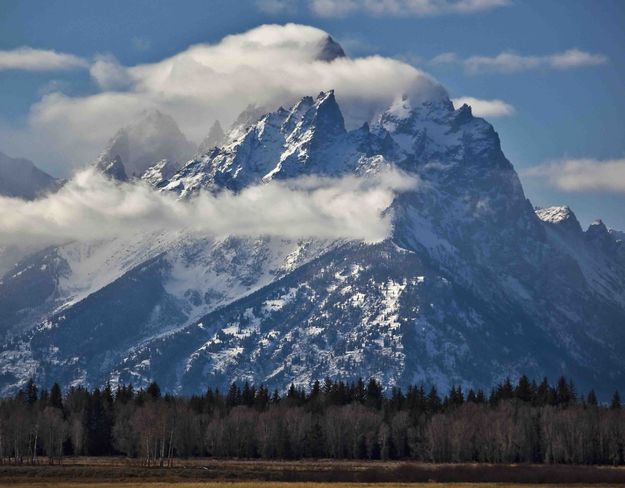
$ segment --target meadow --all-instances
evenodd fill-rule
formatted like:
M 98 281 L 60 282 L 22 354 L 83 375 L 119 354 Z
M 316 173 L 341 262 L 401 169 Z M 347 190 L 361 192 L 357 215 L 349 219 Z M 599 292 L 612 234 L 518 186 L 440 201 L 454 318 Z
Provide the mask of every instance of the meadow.
M 445 483 L 337 483 L 275 482 L 210 482 L 206 483 L 200 482 L 184 482 L 173 485 L 177 488 L 220 488 L 225 486 L 230 488 L 326 488 L 330 487 L 335 488 L 400 487 L 412 487 L 442 488 L 450 486 L 461 488 L 535 488 L 543 485 L 534 484 L 466 483 L 451 484 Z M 70 486 L 74 488 L 107 488 L 111 487 L 120 488 L 163 488 L 172 486 L 172 483 L 147 483 L 143 482 L 123 483 L 80 483 L 53 482 L 49 483 L 29 483 L 16 485 L 25 488 L 60 488 Z M 549 486 L 556 488 L 570 487 L 570 484 L 561 485 L 555 484 Z M 4 484 L 0 483 L 0 487 L 17 486 L 12 484 Z M 616 487 L 620 485 L 600 485 L 605 488 Z
M 65 458 L 62 465 L 41 464 L 32 466 L 0 465 L 0 487 L 9 486 L 53 488 L 64 486 L 97 488 L 110 486 L 127 488 L 173 486 L 183 488 L 227 486 L 231 488 L 246 488 L 250 487 L 311 488 L 330 486 L 337 488 L 377 486 L 446 486 L 491 488 L 495 486 L 499 488 L 518 486 L 529 487 L 548 483 L 552 486 L 590 485 L 615 486 L 625 484 L 625 467 L 564 465 L 480 464 L 436 464 L 396 461 L 343 461 L 327 460 L 281 461 L 201 459 L 177 460 L 173 467 L 165 468 L 142 466 L 139 461 L 118 457 L 78 458 Z

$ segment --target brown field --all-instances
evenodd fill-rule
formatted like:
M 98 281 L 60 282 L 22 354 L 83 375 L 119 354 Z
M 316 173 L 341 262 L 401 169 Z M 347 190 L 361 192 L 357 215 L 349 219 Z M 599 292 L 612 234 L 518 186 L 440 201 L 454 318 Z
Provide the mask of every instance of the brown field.
M 209 488 L 225 486 L 229 488 L 316 488 L 327 487 L 338 488 L 378 486 L 442 487 L 452 485 L 456 487 L 504 488 L 521 487 L 528 488 L 546 483 L 552 486 L 616 486 L 625 484 L 625 468 L 591 466 L 452 464 L 441 465 L 407 462 L 309 460 L 301 461 L 222 460 L 210 459 L 177 460 L 172 468 L 144 467 L 138 461 L 124 458 L 66 458 L 61 466 L 42 464 L 35 466 L 0 465 L 0 487 L 17 486 L 24 488 L 58 488 L 68 486 L 75 488 L 101 488 L 113 486 L 117 488 L 157 488 L 175 485 L 176 488 Z
M 456 488 L 533 488 L 542 487 L 546 485 L 517 483 L 513 484 L 489 483 L 394 483 L 342 483 L 270 482 L 257 482 L 183 482 L 173 485 L 177 488 L 262 488 L 365 488 L 369 487 L 426 488 L 442 488 L 452 486 Z M 104 483 L 89 483 L 66 481 L 43 483 L 36 482 L 30 483 L 8 484 L 0 483 L 0 487 L 17 486 L 21 488 L 60 488 L 64 487 L 79 488 L 164 488 L 172 486 L 172 483 L 145 483 L 141 482 L 129 483 L 118 483 L 114 482 Z M 571 487 L 570 484 L 552 484 L 548 487 L 559 488 Z M 609 485 L 603 484 L 594 486 L 608 488 L 617 488 L 623 485 Z M 587 485 L 575 485 L 581 487 Z

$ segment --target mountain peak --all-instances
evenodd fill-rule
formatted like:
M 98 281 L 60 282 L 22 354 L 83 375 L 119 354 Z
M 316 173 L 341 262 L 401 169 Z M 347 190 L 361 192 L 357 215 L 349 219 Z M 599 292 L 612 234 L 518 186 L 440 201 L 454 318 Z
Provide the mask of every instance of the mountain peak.
M 111 178 L 118 181 L 127 181 L 128 179 L 122 159 L 119 154 L 115 154 L 112 159 L 103 159 L 99 160 L 96 167 L 106 175 Z
M 326 135 L 341 134 L 346 132 L 344 119 L 335 97 L 333 89 L 328 91 L 319 93 L 315 102 L 315 113 L 313 123 L 317 128 L 322 130 Z
M 329 34 L 322 41 L 320 47 L 319 53 L 317 57 L 318 60 L 330 62 L 338 58 L 347 57 L 341 45 L 334 40 Z
M 159 161 L 165 159 L 178 166 L 190 158 L 195 151 L 194 145 L 187 140 L 172 117 L 155 109 L 144 111 L 139 119 L 133 123 L 120 129 L 111 139 L 96 161 L 96 167 L 103 169 L 115 165 L 122 164 L 125 173 L 128 178 L 140 178 L 146 170 Z M 116 162 L 117 157 L 121 160 Z
M 59 181 L 43 171 L 36 167 L 32 161 L 22 158 L 13 158 L 1 152 L 0 153 L 0 195 L 12 197 L 16 197 L 31 200 L 46 192 L 56 190 L 59 186 Z
M 587 240 L 591 242 L 593 246 L 598 247 L 605 251 L 611 251 L 615 248 L 616 242 L 614 235 L 611 234 L 601 219 L 595 219 L 589 226 L 585 233 Z
M 216 120 L 211 127 L 207 135 L 198 147 L 198 154 L 201 155 L 206 153 L 215 147 L 222 145 L 225 140 L 225 134 L 219 120 Z
M 562 206 L 555 206 L 543 208 L 538 207 L 535 209 L 535 213 L 541 221 L 573 230 L 577 232 L 582 232 L 582 229 L 577 218 L 571 209 L 566 205 Z

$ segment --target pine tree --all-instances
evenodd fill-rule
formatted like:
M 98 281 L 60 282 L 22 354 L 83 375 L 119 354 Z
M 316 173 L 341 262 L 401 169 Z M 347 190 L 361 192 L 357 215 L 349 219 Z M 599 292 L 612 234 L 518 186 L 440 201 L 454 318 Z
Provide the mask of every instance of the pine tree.
M 569 383 L 563 375 L 558 380 L 556 387 L 555 394 L 555 401 L 556 405 L 565 407 L 572 403 L 573 399 L 573 392 L 571 391 L 571 387 Z
M 533 398 L 534 394 L 531 383 L 526 375 L 522 375 L 519 380 L 519 381 L 515 390 L 515 397 L 519 400 L 525 402 L 531 402 Z
M 477 403 L 477 398 L 476 394 L 472 388 L 470 388 L 467 394 L 467 400 L 466 398 L 467 403 Z
M 510 378 L 506 378 L 502 384 L 498 385 L 496 393 L 497 397 L 497 401 L 506 400 L 511 400 L 514 396 L 514 389 L 511 382 Z
M 34 405 L 38 399 L 38 390 L 34 382 L 34 378 L 30 378 L 27 384 L 26 389 L 26 403 L 30 406 Z
M 546 377 L 545 377 L 537 389 L 535 405 L 540 406 L 553 405 L 555 402 L 555 396 L 553 390 L 550 385 Z
M 157 400 L 161 397 L 161 393 L 159 385 L 155 382 L 151 382 L 146 391 L 147 395 L 153 400 Z
M 230 409 L 241 404 L 241 392 L 237 384 L 233 382 L 230 387 L 226 397 L 226 408 Z
M 364 404 L 366 399 L 367 399 L 367 393 L 363 379 L 360 377 L 357 382 L 355 387 L 354 396 L 354 400 L 360 403 Z
M 435 386 L 432 386 L 429 394 L 428 394 L 426 402 L 428 411 L 435 413 L 439 411 L 442 407 L 442 403 Z
M 610 405 L 610 409 L 613 410 L 620 410 L 621 408 L 621 401 L 619 392 L 616 390 L 613 395 Z
M 382 389 L 380 385 L 375 378 L 371 378 L 368 383 L 366 389 L 366 405 L 373 408 L 380 408 L 382 400 Z
M 277 389 L 274 389 L 274 391 L 272 395 L 271 402 L 274 405 L 276 405 L 281 402 L 280 401 L 281 399 L 279 393 Z
M 484 391 L 481 389 L 479 389 L 476 395 L 476 403 L 481 404 L 482 404 L 486 403 L 486 399 Z
M 48 404 L 52 407 L 63 410 L 63 402 L 61 389 L 58 383 L 54 383 L 51 389 L 49 397 Z

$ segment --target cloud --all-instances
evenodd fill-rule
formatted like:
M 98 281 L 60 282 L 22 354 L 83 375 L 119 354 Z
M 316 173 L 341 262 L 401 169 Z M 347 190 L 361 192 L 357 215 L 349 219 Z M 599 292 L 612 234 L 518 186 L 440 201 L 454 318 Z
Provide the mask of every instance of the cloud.
M 85 59 L 69 54 L 61 53 L 51 50 L 34 49 L 30 47 L 20 47 L 12 50 L 0 50 L 0 71 L 5 70 L 46 71 L 63 70 L 79 68 L 87 68 L 89 64 Z
M 343 16 L 359 8 L 367 10 L 366 2 L 358 2 L 355 0 L 311 0 L 309 4 L 311 10 L 316 14 L 320 16 L 327 17 Z
M 309 0 L 308 5 L 310 10 L 318 16 L 327 17 L 339 17 L 355 12 L 362 12 L 372 15 L 384 15 L 400 17 L 421 17 L 451 14 L 469 14 L 505 6 L 510 4 L 510 0 Z
M 457 54 L 452 52 L 447 52 L 439 54 L 430 60 L 430 64 L 435 65 L 451 64 L 458 63 L 459 59 Z
M 480 117 L 503 117 L 512 115 L 516 112 L 513 106 L 499 99 L 485 100 L 472 97 L 458 97 L 451 100 L 456 108 L 466 104 L 470 106 L 474 115 Z
M 571 49 L 560 53 L 542 56 L 527 56 L 521 55 L 511 52 L 503 52 L 494 57 L 478 56 L 473 56 L 468 58 L 462 62 L 466 71 L 472 74 L 487 72 L 506 73 L 512 73 L 541 68 L 547 68 L 561 70 L 600 65 L 607 62 L 607 57 L 601 54 L 595 54 L 575 49 Z
M 336 56 L 341 51 L 327 33 L 314 27 L 292 24 L 282 25 L 264 25 L 241 34 L 227 36 L 216 44 L 198 44 L 160 62 L 124 67 L 111 57 L 99 57 L 91 68 L 91 74 L 102 90 L 94 95 L 72 97 L 59 92 L 46 94 L 31 109 L 28 125 L 22 132 L 22 137 L 8 137 L 6 132 L 0 133 L 0 146 L 17 154 L 22 154 L 36 161 L 58 161 L 58 168 L 47 166 L 58 173 L 70 166 L 81 165 L 95 157 L 109 138 L 121 127 L 133 122 L 145 110 L 157 109 L 174 117 L 185 134 L 197 142 L 203 138 L 216 118 L 226 125 L 250 104 L 274 109 L 281 105 L 289 105 L 304 95 L 315 95 L 323 90 L 335 89 L 337 98 L 349 126 L 361 125 L 378 111 L 390 105 L 397 94 L 405 94 L 418 102 L 447 96 L 445 90 L 428 75 L 408 64 L 394 59 L 378 56 L 351 58 Z M 19 141 L 30 141 L 17 147 Z
M 248 188 L 237 194 L 223 192 L 219 194 L 201 193 L 196 198 L 181 200 L 171 193 L 157 192 L 143 182 L 117 183 L 88 168 L 78 173 L 58 192 L 34 201 L 0 197 L 0 248 L 18 245 L 26 247 L 54 245 L 70 241 L 89 241 L 156 232 L 188 232 L 217 237 L 230 236 L 277 236 L 287 238 L 320 238 L 364 240 L 368 242 L 377 242 L 389 237 L 392 227 L 392 215 L 385 211 L 391 204 L 395 193 L 417 188 L 418 179 L 391 169 L 369 177 L 348 176 L 341 178 L 308 177 L 279 182 L 275 181 Z
M 625 159 L 602 160 L 590 159 L 572 159 L 561 161 L 551 162 L 530 168 L 522 173 L 525 177 L 546 179 L 549 184 L 561 190 L 569 192 L 600 191 L 607 191 L 621 193 L 625 193 Z
M 256 4 L 259 9 L 264 12 L 271 14 L 276 14 L 293 13 L 297 11 L 297 0 L 256 0 Z
M 127 87 L 131 82 L 126 70 L 117 60 L 113 55 L 98 55 L 90 68 L 90 75 L 102 89 L 112 89 Z

